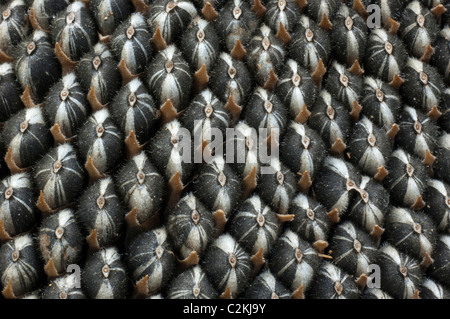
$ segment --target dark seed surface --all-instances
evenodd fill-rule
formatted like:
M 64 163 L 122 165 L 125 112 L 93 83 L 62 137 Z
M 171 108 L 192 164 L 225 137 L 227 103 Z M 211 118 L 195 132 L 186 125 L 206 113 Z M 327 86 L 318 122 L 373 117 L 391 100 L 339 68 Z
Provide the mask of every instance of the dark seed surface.
M 449 3 L 437 0 L 311 0 L 307 1 L 281 0 L 90 0 L 0 0 L 0 279 L 0 298 L 87 299 L 194 299 L 199 298 L 270 299 L 292 298 L 319 299 L 402 299 L 407 298 L 448 299 L 450 183 Z M 380 28 L 372 28 L 369 15 L 374 5 L 380 6 Z M 371 289 L 368 277 L 379 268 L 381 285 Z

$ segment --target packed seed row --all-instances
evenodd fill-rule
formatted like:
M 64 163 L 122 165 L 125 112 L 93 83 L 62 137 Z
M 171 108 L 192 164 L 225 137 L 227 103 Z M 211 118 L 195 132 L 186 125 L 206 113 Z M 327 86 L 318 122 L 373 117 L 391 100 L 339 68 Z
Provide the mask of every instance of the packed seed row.
M 448 15 L 443 4 L 420 1 L 390 2 L 382 13 L 382 28 L 370 29 L 366 23 L 368 3 L 331 1 L 228 1 L 224 2 L 154 1 L 13 1 L 4 4 L 0 30 L 2 34 L 0 85 L 3 154 L 0 215 L 2 247 L 0 267 L 4 297 L 80 298 L 240 298 L 448 298 L 449 230 L 449 156 Z M 241 135 L 230 138 L 235 150 L 245 150 L 244 163 L 237 163 L 236 154 L 217 156 L 212 163 L 196 163 L 183 152 L 200 148 L 204 155 L 213 155 L 213 128 L 225 134 L 228 127 Z M 272 129 L 279 129 L 279 158 L 269 156 L 269 162 L 256 161 L 265 144 L 277 140 Z M 381 268 L 381 289 L 367 288 L 368 267 L 374 263 Z M 77 288 L 77 276 L 65 272 L 71 263 L 82 266 L 82 288 Z M 270 129 L 262 144 L 251 135 L 259 128 Z M 201 132 L 200 146 L 186 140 L 185 128 L 195 137 Z M 272 166 L 271 173 L 261 173 L 266 165 Z

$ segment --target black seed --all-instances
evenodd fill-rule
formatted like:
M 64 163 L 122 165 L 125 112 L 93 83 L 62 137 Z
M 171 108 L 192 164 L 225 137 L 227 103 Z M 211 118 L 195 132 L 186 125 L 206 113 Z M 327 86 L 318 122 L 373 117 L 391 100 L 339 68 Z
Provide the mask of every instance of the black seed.
M 361 177 L 357 169 L 347 162 L 340 158 L 329 156 L 325 158 L 325 159 L 321 168 L 317 174 L 313 184 L 313 189 L 318 201 L 326 207 L 330 211 L 336 209 L 341 216 L 345 212 L 346 212 L 353 197 L 358 190 L 361 181 Z
M 409 58 L 403 70 L 405 79 L 404 83 L 401 87 L 401 92 L 404 103 L 408 104 L 413 107 L 425 113 L 427 113 L 433 109 L 434 106 L 439 108 L 441 97 L 441 90 L 444 85 L 441 76 L 435 68 L 414 58 Z
M 70 264 L 76 264 L 80 261 L 83 251 L 83 244 L 81 232 L 74 213 L 71 209 L 64 209 L 43 219 L 38 232 L 39 249 L 45 264 L 48 264 L 51 260 L 58 274 L 64 274 Z
M 402 104 L 401 97 L 399 93 L 393 87 L 377 78 L 366 76 L 363 81 L 362 98 L 361 97 L 362 114 L 369 118 L 377 126 L 382 127 L 387 131 L 389 131 L 394 123 L 395 123 L 399 112 L 400 112 Z
M 303 174 L 307 172 L 312 180 L 315 176 L 327 154 L 324 142 L 317 132 L 316 132 L 307 125 L 298 123 L 291 121 L 280 143 L 280 151 L 283 162 L 294 172 Z
M 250 126 L 259 131 L 259 129 L 267 129 L 267 138 L 273 130 L 277 128 L 279 136 L 282 136 L 286 128 L 287 124 L 288 116 L 286 108 L 279 97 L 275 93 L 258 86 L 253 92 L 250 97 L 244 108 L 243 120 Z
M 436 239 L 436 228 L 434 222 L 431 217 L 421 212 L 414 212 L 411 210 L 403 208 L 391 208 L 386 216 L 384 226 L 385 230 L 384 235 L 386 240 L 400 251 L 411 256 L 419 260 L 421 260 L 432 255 Z
M 395 75 L 400 76 L 407 59 L 407 53 L 403 43 L 397 35 L 394 35 L 385 30 L 380 28 L 381 29 L 375 29 L 371 32 L 366 45 L 365 61 L 364 64 L 366 74 L 375 77 L 377 77 L 386 82 L 391 82 L 394 78 Z
M 32 236 L 26 232 L 25 234 L 17 236 L 1 245 L 0 250 L 0 270 L 2 287 L 6 287 L 8 284 L 11 284 L 11 289 L 15 296 L 20 296 L 33 291 L 39 287 L 43 278 L 42 266 Z
M 94 165 L 100 173 L 104 173 L 108 172 L 120 164 L 123 159 L 124 147 L 124 136 L 112 119 L 109 110 L 105 108 L 92 114 L 79 130 L 78 135 L 78 149 L 80 157 L 85 164 L 89 157 L 91 158 Z
M 0 182 L 0 222 L 1 220 L 5 232 L 11 237 L 30 230 L 35 224 L 37 219 L 35 203 L 36 201 L 35 194 L 30 174 L 26 173 L 18 173 L 7 177 Z
M 194 137 L 201 135 L 201 139 L 208 142 L 211 142 L 214 135 L 215 130 L 219 130 L 222 134 L 226 134 L 226 129 L 230 127 L 230 113 L 226 110 L 225 105 L 208 87 L 194 97 L 191 101 L 189 106 L 182 115 L 180 119 L 185 127 L 189 130 Z
M 343 4 L 342 4 L 332 20 L 333 26 L 330 37 L 332 50 L 333 54 L 339 62 L 350 67 L 351 67 L 356 60 L 361 64 L 364 59 L 366 40 L 367 42 L 368 29 L 364 19 L 360 16 L 352 9 Z
M 126 162 L 124 166 L 117 171 L 116 182 L 116 186 L 123 202 L 130 211 L 136 208 L 137 219 L 139 223 L 143 223 L 153 216 L 162 209 L 165 198 L 166 188 L 164 178 L 149 160 L 146 153 L 142 152 Z
M 59 64 L 50 41 L 50 37 L 45 32 L 36 30 L 19 44 L 15 52 L 15 67 L 17 79 L 23 90 L 29 88 L 31 97 L 36 104 L 42 102 L 50 87 L 60 79 L 61 75 L 61 65 Z
M 278 280 L 283 283 L 286 287 L 292 291 L 295 291 L 303 285 L 303 292 L 306 294 L 311 286 L 313 279 L 319 267 L 320 261 L 317 251 L 306 241 L 302 239 L 295 233 L 288 229 L 278 238 L 278 239 L 275 243 L 269 259 L 269 266 L 270 270 Z
M 433 121 L 420 111 L 408 106 L 404 106 L 404 107 L 398 118 L 398 122 L 400 129 L 398 133 L 395 137 L 396 144 L 410 153 L 424 159 L 427 151 L 434 154 L 438 141 L 438 127 Z
M 377 263 L 380 267 L 381 283 L 381 289 L 394 298 L 399 299 L 410 299 L 416 294 L 422 283 L 423 279 L 423 272 L 417 260 L 399 251 L 390 244 L 384 244 L 379 250 L 377 256 Z
M 438 125 L 444 130 L 448 133 L 450 133 L 450 88 L 446 87 L 442 92 L 442 104 L 441 102 L 442 110 L 442 114 L 438 120 Z
M 450 32 L 450 27 L 447 25 L 440 31 L 435 40 L 433 44 L 434 49 L 434 53 L 431 57 L 430 64 L 436 67 L 438 71 L 442 76 L 446 84 L 449 85 L 450 83 L 450 74 L 449 70 L 450 56 L 449 50 Z
M 376 226 L 382 227 L 384 222 L 384 217 L 388 210 L 390 201 L 388 191 L 379 183 L 373 179 L 366 176 L 362 176 L 358 193 L 352 200 L 349 207 L 348 217 L 354 224 L 369 233 L 373 231 Z
M 152 36 L 159 27 L 162 36 L 166 43 L 169 44 L 175 43 L 192 20 L 197 14 L 196 9 L 192 2 L 184 0 L 179 1 L 165 0 L 158 0 L 153 2 L 148 12 L 147 25 L 148 23 Z
M 30 4 L 30 9 L 33 9 L 33 13 L 37 23 L 39 27 L 44 30 L 49 31 L 51 27 L 53 20 L 57 14 L 63 10 L 69 5 L 70 1 L 68 0 L 34 0 L 28 1 Z
M 75 201 L 84 189 L 86 180 L 86 173 L 83 167 L 80 163 L 77 157 L 75 148 L 69 144 L 63 144 L 49 150 L 42 159 L 37 162 L 34 168 L 33 177 L 36 186 L 38 190 L 42 190 L 44 198 L 47 204 L 52 210 L 66 205 Z
M 243 298 L 246 299 L 290 299 L 291 295 L 290 291 L 277 279 L 275 277 L 269 269 L 262 272 L 256 277 L 245 291 Z
M 240 295 L 250 282 L 252 270 L 252 265 L 249 254 L 245 252 L 242 246 L 228 233 L 223 233 L 215 240 L 211 244 L 206 252 L 201 265 L 208 277 L 210 281 L 218 291 L 219 295 L 224 293 L 227 288 L 229 287 L 231 295 L 234 298 Z
M 90 51 L 97 41 L 97 36 L 95 24 L 85 4 L 81 1 L 75 1 L 68 6 L 55 17 L 51 25 L 51 37 L 53 41 L 53 44 L 59 43 L 62 51 L 67 57 L 73 61 L 79 61 L 84 54 Z
M 275 157 L 270 159 L 270 161 L 267 166 L 265 165 L 264 169 L 268 171 L 261 173 L 257 187 L 259 194 L 276 213 L 283 214 L 287 214 L 291 202 L 297 189 L 297 181 L 296 176 L 285 164 L 281 162 Z
M 256 176 L 256 177 L 260 175 L 260 165 L 261 153 L 258 152 L 260 148 L 262 153 L 265 147 L 261 147 L 266 144 L 266 136 L 259 135 L 259 130 L 249 126 L 245 121 L 241 121 L 234 126 L 234 132 L 233 136 L 227 135 L 226 148 L 227 151 L 226 156 L 227 163 L 231 161 L 230 165 L 237 173 L 241 178 L 245 178 L 254 171 Z M 233 145 L 233 149 L 228 149 Z
M 289 228 L 301 237 L 311 243 L 314 243 L 318 241 L 327 241 L 331 227 L 331 223 L 327 213 L 328 213 L 324 206 L 308 195 L 299 192 L 292 201 L 289 211 L 290 214 L 294 215 L 294 219 L 287 224 Z
M 449 175 L 450 168 L 448 159 L 450 155 L 450 146 L 441 142 L 437 149 L 435 153 L 436 155 L 436 159 L 433 164 L 433 170 L 436 175 L 435 176 L 437 177 L 448 184 L 450 184 L 450 173 Z
M 198 265 L 195 266 L 184 271 L 175 277 L 170 283 L 167 294 L 167 299 L 216 299 L 218 296 L 217 292 L 210 282 L 208 278 L 202 268 Z
M 367 117 L 363 116 L 353 127 L 348 143 L 348 153 L 350 157 L 350 161 L 356 166 L 365 174 L 372 177 L 376 175 L 379 168 L 385 165 L 385 159 L 392 154 L 392 149 L 389 138 L 387 137 L 386 132 L 373 124 Z
M 344 143 L 346 143 L 350 132 L 350 118 L 348 108 L 332 97 L 332 96 L 327 90 L 322 90 L 312 108 L 310 117 L 308 121 L 308 125 L 319 133 L 328 148 L 332 147 L 335 142 L 339 139 Z
M 77 287 L 77 274 L 73 273 L 73 274 L 68 273 L 64 275 L 50 280 L 49 279 L 48 285 L 45 286 L 42 292 L 42 299 L 86 299 L 87 297 L 84 292 L 82 288 Z
M 398 22 L 406 5 L 408 4 L 409 0 L 393 0 L 389 1 L 379 0 L 371 1 L 380 7 L 382 26 L 387 29 L 391 28 L 391 23 L 390 18 Z
M 119 63 L 123 60 L 130 73 L 135 75 L 144 72 L 147 64 L 151 60 L 152 56 L 151 35 L 143 15 L 138 12 L 133 13 L 115 29 L 111 36 L 110 44 L 114 55 Z
M 352 110 L 355 102 L 359 102 L 361 96 L 362 90 L 362 77 L 351 73 L 349 71 L 345 66 L 334 61 L 328 73 L 327 77 L 325 81 L 325 89 L 331 94 L 333 98 L 346 105 L 349 110 Z
M 245 104 L 252 91 L 252 82 L 250 73 L 244 62 L 232 58 L 229 54 L 222 52 L 218 57 L 212 71 L 211 77 L 209 83 L 212 90 L 225 104 L 231 96 L 236 104 L 241 106 Z
M 125 299 L 128 295 L 129 284 L 124 262 L 119 251 L 116 247 L 113 246 L 94 253 L 89 256 L 86 261 L 83 274 L 82 281 L 84 289 L 87 295 L 91 299 Z
M 403 41 L 409 53 L 418 58 L 421 58 L 424 54 L 428 46 L 433 43 L 439 31 L 439 27 L 435 17 L 428 8 L 424 7 L 419 1 L 411 1 L 402 12 L 402 15 L 399 20 L 400 25 L 399 34 Z
M 117 67 L 118 64 L 109 48 L 103 43 L 100 42 L 95 44 L 89 52 L 83 55 L 76 68 L 76 73 L 82 87 L 87 92 L 93 90 L 96 98 L 100 104 L 105 105 L 111 101 L 120 87 L 120 74 Z
M 180 50 L 175 45 L 171 45 L 164 50 L 159 52 L 148 66 L 146 76 L 148 85 L 150 92 L 156 99 L 157 104 L 161 107 L 168 100 L 170 100 L 173 106 L 177 111 L 181 111 L 188 105 L 191 93 L 192 77 L 189 65 L 184 58 Z
M 167 239 L 167 233 L 164 227 L 160 227 L 140 234 L 130 242 L 127 248 L 127 263 L 132 281 L 135 284 L 147 276 L 146 287 L 149 294 L 153 295 L 160 292 L 162 288 L 166 286 L 174 273 L 176 263 L 176 259 L 171 246 Z
M 180 48 L 193 71 L 198 71 L 204 64 L 208 73 L 212 68 L 217 57 L 220 51 L 219 39 L 213 24 L 203 19 L 195 19 L 191 25 L 183 34 Z
M 122 230 L 122 226 L 124 222 L 124 216 L 126 211 L 117 193 L 115 186 L 111 177 L 107 177 L 97 181 L 86 189 L 79 198 L 76 214 L 82 224 L 86 234 L 90 236 L 95 229 L 96 233 L 96 239 L 100 247 L 108 246 L 114 242 L 119 236 Z
M 222 49 L 229 53 L 232 51 L 236 44 L 238 39 L 244 47 L 250 40 L 251 36 L 258 26 L 259 21 L 255 13 L 251 9 L 251 4 L 242 0 L 227 1 L 220 11 L 220 14 L 214 24 Z
M 197 179 L 193 185 L 194 194 L 211 210 L 214 211 L 222 210 L 225 214 L 225 216 L 230 216 L 239 205 L 242 195 L 242 186 L 241 181 L 238 176 L 225 161 L 223 157 L 215 156 L 212 160 L 201 166 L 199 170 Z
M 330 237 L 328 248 L 332 251 L 331 256 L 334 258 L 331 260 L 334 265 L 342 269 L 348 273 L 355 276 L 356 279 L 362 275 L 368 275 L 368 266 L 375 262 L 376 255 L 378 247 L 368 233 L 356 227 L 349 221 L 345 221 L 336 226 Z
M 281 68 L 278 74 L 279 79 L 277 83 L 276 92 L 283 102 L 285 106 L 289 111 L 289 114 L 292 119 L 296 118 L 302 110 L 304 104 L 308 110 L 311 110 L 318 95 L 317 88 L 309 72 L 292 59 L 288 59 L 285 64 L 285 66 Z
M 320 23 L 324 15 L 326 15 L 330 21 L 339 9 L 340 1 L 336 0 L 311 0 L 313 1 L 308 1 L 308 5 L 307 9 L 308 15 L 318 23 Z
M 389 173 L 384 180 L 383 184 L 389 192 L 391 200 L 394 205 L 398 205 L 406 207 L 410 207 L 415 204 L 419 196 L 422 196 L 425 189 L 428 176 L 425 166 L 421 163 L 420 159 L 407 153 L 401 149 L 396 149 L 387 159 L 386 168 Z
M 20 91 L 16 81 L 16 76 L 13 64 L 11 63 L 2 63 L 0 66 L 0 122 L 4 122 L 10 118 L 14 114 L 24 107 L 24 106 L 20 98 Z
M 29 167 L 35 164 L 46 152 L 50 146 L 52 139 L 49 129 L 45 121 L 42 108 L 38 107 L 33 107 L 21 110 L 11 117 L 5 123 L 4 128 L 2 133 L 3 137 L 3 142 L 6 149 L 11 148 L 13 159 L 17 166 L 21 168 Z
M 280 223 L 275 213 L 263 201 L 257 194 L 245 200 L 242 204 L 232 216 L 227 226 L 229 234 L 234 237 L 237 241 L 249 254 L 254 255 L 259 251 L 262 250 L 263 256 L 268 256 L 274 244 L 277 239 L 282 228 Z
M 436 245 L 435 252 L 433 255 L 434 262 L 433 263 L 428 270 L 428 274 L 439 282 L 447 286 L 450 284 L 449 276 L 450 266 L 450 239 L 448 235 L 444 234 L 439 236 Z
M 114 121 L 120 128 L 126 139 L 132 130 L 136 136 L 137 141 L 142 145 L 147 142 L 152 134 L 156 129 L 156 122 L 159 116 L 154 99 L 149 93 L 143 82 L 139 79 L 135 79 L 121 87 L 111 104 L 110 108 L 112 117 Z
M 289 49 L 290 57 L 293 59 L 306 69 L 311 72 L 315 71 L 320 59 L 322 59 L 323 65 L 328 65 L 329 57 L 331 51 L 330 34 L 318 26 L 317 23 L 312 20 L 305 15 L 302 15 L 292 34 L 292 39 L 289 45 Z
M 435 179 L 430 179 L 427 184 L 427 187 L 424 194 L 424 200 L 426 204 L 424 208 L 424 213 L 431 217 L 433 219 L 438 231 L 444 233 L 450 231 L 450 186 L 442 181 Z
M 254 33 L 247 46 L 246 61 L 249 69 L 255 78 L 255 80 L 260 86 L 264 86 L 270 78 L 271 72 L 278 73 L 284 63 L 286 53 L 282 42 L 277 38 L 275 33 L 266 25 L 262 24 Z
M 193 193 L 188 193 L 179 200 L 175 207 L 170 210 L 167 217 L 167 232 L 175 250 L 181 259 L 187 258 L 193 251 L 201 256 L 212 241 L 215 231 L 215 224 L 211 212 L 195 197 Z
M 300 12 L 297 3 L 293 0 L 269 0 L 264 3 L 266 10 L 264 16 L 264 22 L 277 33 L 280 28 L 280 22 L 283 26 L 287 32 L 291 32 L 296 24 L 300 17 Z
M 84 92 L 82 89 L 74 72 L 73 72 L 66 75 L 54 85 L 50 89 L 44 101 L 45 105 L 44 109 L 45 114 L 51 125 L 58 124 L 62 133 L 66 138 L 70 138 L 74 136 L 87 118 L 90 108 Z
M 319 267 L 313 284 L 310 291 L 310 298 L 315 299 L 359 299 L 360 295 L 360 292 L 352 276 L 340 268 L 325 260 Z
M 125 20 L 132 13 L 133 9 L 132 5 L 129 1 L 123 0 L 93 0 L 89 2 L 89 7 L 95 19 L 98 30 L 103 36 L 111 35 L 119 24 Z
M 420 298 L 423 299 L 449 299 L 450 297 L 450 292 L 447 287 L 438 282 L 437 281 L 430 278 L 426 277 L 420 289 Z
M 0 27 L 1 25 L 0 37 L 2 40 L 0 44 L 0 51 L 9 56 L 12 56 L 14 49 L 17 45 L 20 42 L 27 36 L 31 28 L 28 18 L 28 7 L 24 0 L 17 1 L 10 1 L 4 6 L 2 6 L 2 13 L 0 16 Z
M 166 179 L 170 180 L 175 174 L 179 173 L 182 184 L 186 184 L 192 177 L 195 162 L 192 159 L 193 147 L 193 142 L 188 130 L 181 126 L 181 123 L 176 119 L 163 126 L 151 139 L 147 148 L 150 160 L 154 163 L 158 170 L 162 172 Z

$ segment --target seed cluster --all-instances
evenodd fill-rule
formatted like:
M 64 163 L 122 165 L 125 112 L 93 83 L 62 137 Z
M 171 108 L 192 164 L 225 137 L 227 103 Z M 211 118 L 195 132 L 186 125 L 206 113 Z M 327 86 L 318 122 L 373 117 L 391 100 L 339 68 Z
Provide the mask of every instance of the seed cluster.
M 236 0 L 219 1 L 187 0 L 0 0 L 0 289 L 4 298 L 41 298 L 45 299 L 206 298 L 340 298 L 450 298 L 450 97 L 449 7 L 440 1 Z M 381 6 L 381 28 L 369 28 L 369 3 Z M 371 288 L 372 265 L 379 266 L 381 287 Z M 267 129 L 260 141 L 253 138 L 252 130 Z M 269 156 L 272 145 L 279 149 L 279 157 Z M 242 134 L 224 137 L 228 128 Z M 218 153 L 219 145 L 227 145 L 225 154 Z M 199 149 L 204 161 L 194 157 Z M 73 267 L 82 269 L 80 279 Z M 193 140 L 201 131 L 202 140 Z

